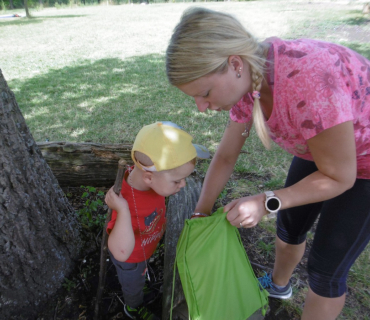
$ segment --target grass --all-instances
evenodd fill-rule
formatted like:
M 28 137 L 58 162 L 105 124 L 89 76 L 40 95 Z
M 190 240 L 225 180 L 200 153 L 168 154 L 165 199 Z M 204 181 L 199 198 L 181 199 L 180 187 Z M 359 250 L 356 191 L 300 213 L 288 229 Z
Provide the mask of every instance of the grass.
M 309 37 L 343 44 L 370 58 L 370 18 L 361 15 L 362 1 L 303 1 L 264 0 L 266 1 L 152 4 L 148 6 L 132 5 L 111 6 L 103 5 L 99 6 L 36 10 L 32 10 L 33 19 L 0 19 L 1 63 L 0 67 L 10 87 L 14 92 L 18 103 L 36 141 L 89 141 L 105 143 L 132 142 L 140 127 L 158 120 L 171 120 L 185 127 L 194 137 L 196 142 L 208 146 L 212 153 L 216 150 L 228 118 L 227 113 L 198 113 L 192 100 L 168 84 L 164 69 L 164 53 L 173 28 L 186 8 L 195 5 L 232 13 L 259 39 L 275 36 L 286 38 Z M 271 151 L 265 151 L 253 130 L 235 167 L 234 178 L 226 187 L 219 200 L 239 197 L 282 187 L 292 156 L 275 146 Z M 352 268 L 349 277 L 350 295 L 341 319 L 369 319 L 370 300 L 369 293 L 369 250 L 367 249 Z M 298 299 L 284 303 L 281 307 L 297 313 L 301 310 L 304 293 L 303 289 L 297 295 Z M 272 252 L 271 242 L 260 239 L 259 248 L 263 254 L 271 258 Z M 274 235 L 274 225 L 270 219 L 259 224 L 267 235 Z M 204 173 L 208 167 L 208 161 L 201 161 L 198 166 L 199 172 Z M 18 10 L 9 10 L 5 13 L 24 13 Z

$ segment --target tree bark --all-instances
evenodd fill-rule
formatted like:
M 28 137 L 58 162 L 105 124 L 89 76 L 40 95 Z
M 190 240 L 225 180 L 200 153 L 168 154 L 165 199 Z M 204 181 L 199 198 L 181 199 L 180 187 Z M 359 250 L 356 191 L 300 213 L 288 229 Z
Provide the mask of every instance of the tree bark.
M 26 15 L 27 18 L 31 18 L 32 17 L 29 12 L 28 4 L 28 0 L 24 0 L 24 4 Z
M 32 136 L 19 109 L 13 93 L 9 89 L 0 69 L 0 319 L 34 319 L 42 307 L 61 285 L 72 269 L 74 260 L 78 255 L 81 244 L 79 239 L 78 224 L 72 208 L 68 203 L 53 174 L 43 157 Z
M 61 187 L 74 186 L 78 187 L 82 185 L 89 186 L 112 186 L 115 180 L 117 169 L 117 162 L 121 159 L 125 159 L 127 163 L 132 164 L 131 155 L 132 144 L 108 144 L 86 143 L 52 142 L 38 143 L 43 156 L 53 172 Z

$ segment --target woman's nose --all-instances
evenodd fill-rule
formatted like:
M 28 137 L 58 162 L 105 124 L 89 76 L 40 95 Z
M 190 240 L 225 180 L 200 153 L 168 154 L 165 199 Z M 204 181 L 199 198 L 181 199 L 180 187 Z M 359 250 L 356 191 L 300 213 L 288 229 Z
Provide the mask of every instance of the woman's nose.
M 195 100 L 195 102 L 199 111 L 201 112 L 205 112 L 208 108 L 209 106 L 209 102 L 205 101 L 202 97 L 198 97 L 194 98 Z

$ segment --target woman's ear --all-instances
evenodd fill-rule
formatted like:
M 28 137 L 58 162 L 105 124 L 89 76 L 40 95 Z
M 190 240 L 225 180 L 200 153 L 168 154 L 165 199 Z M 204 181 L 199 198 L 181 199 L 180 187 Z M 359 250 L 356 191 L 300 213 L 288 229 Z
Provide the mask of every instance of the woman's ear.
M 229 56 L 228 61 L 229 66 L 235 71 L 240 72 L 243 70 L 243 61 L 241 57 L 237 55 L 231 55 L 233 56 Z

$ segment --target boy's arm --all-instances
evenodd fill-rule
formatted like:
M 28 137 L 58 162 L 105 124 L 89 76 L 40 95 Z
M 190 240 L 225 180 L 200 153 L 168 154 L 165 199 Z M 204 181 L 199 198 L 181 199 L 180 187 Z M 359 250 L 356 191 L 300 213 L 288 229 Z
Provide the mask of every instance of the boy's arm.
M 106 193 L 105 201 L 109 207 L 117 212 L 117 216 L 115 224 L 109 236 L 108 241 L 108 247 L 110 251 L 113 255 L 116 260 L 123 262 L 127 260 L 130 256 L 134 248 L 135 244 L 135 239 L 132 226 L 130 213 L 127 201 L 123 198 L 121 194 L 119 196 L 113 191 L 113 187 Z

